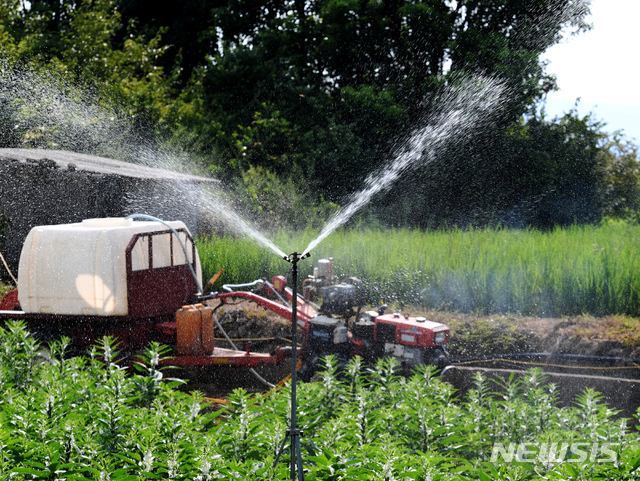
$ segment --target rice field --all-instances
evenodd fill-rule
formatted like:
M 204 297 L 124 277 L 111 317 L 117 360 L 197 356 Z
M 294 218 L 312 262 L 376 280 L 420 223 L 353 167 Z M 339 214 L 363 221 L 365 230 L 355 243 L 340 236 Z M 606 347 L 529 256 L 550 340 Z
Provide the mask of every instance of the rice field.
M 622 314 L 636 316 L 640 314 L 640 226 L 617 222 L 594 226 L 577 226 L 549 231 L 495 229 L 438 231 L 346 229 L 335 233 L 317 247 L 310 258 L 299 263 L 301 279 L 311 272 L 318 259 L 335 257 L 335 273 L 341 277 L 356 276 L 363 281 L 367 289 L 367 299 L 370 304 L 397 303 L 431 309 L 484 313 L 518 313 L 523 315 L 554 316 L 585 314 L 597 315 Z M 240 283 L 287 273 L 290 264 L 249 240 L 225 237 L 199 240 L 198 245 L 205 277 L 209 278 L 222 267 L 226 272 L 214 288 L 220 290 L 222 283 Z M 272 240 L 286 252 L 302 251 L 318 232 L 307 231 L 296 235 L 278 233 Z

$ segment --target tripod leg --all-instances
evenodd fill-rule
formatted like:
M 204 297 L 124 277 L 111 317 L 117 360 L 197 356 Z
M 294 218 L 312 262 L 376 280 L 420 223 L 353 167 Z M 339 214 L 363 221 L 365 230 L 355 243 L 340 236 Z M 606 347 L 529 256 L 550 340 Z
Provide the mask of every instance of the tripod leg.
M 294 432 L 291 436 L 291 442 L 290 449 L 291 453 L 290 460 L 290 480 L 295 481 L 296 463 L 295 465 L 296 451 L 296 446 L 295 442 L 296 436 Z
M 302 459 L 300 445 L 300 441 L 299 436 L 296 437 L 297 451 L 297 461 L 298 477 L 298 481 L 304 481 L 304 475 Z M 292 463 L 293 465 L 293 461 L 292 459 Z
M 277 455 L 273 464 L 274 469 L 275 468 L 284 449 L 287 439 L 287 435 L 285 435 L 282 442 L 277 454 Z

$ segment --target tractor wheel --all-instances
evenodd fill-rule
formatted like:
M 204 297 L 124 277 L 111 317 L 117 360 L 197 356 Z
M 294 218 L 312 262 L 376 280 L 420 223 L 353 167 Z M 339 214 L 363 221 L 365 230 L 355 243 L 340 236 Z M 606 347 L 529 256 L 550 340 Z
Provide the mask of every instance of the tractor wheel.
M 437 369 L 441 370 L 445 368 L 449 363 L 449 355 L 444 347 L 438 347 L 434 348 L 429 360 L 429 364 L 434 365 Z
M 301 381 L 306 382 L 310 382 L 313 377 L 317 371 L 318 368 L 319 356 L 313 353 L 311 356 L 307 358 L 303 364 L 298 372 L 298 377 Z

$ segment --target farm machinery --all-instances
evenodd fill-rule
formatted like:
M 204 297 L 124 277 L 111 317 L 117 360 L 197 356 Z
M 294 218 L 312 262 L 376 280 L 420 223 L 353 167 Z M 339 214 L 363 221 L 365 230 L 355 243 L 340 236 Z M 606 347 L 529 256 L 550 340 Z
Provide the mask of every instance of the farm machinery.
M 135 221 L 131 218 L 87 219 L 81 223 L 34 227 L 25 241 L 20 258 L 17 289 L 9 292 L 0 302 L 0 320 L 24 320 L 35 335 L 45 341 L 67 336 L 78 349 L 86 349 L 105 334 L 118 340 L 121 351 L 133 354 L 152 340 L 173 346 L 171 364 L 178 366 L 230 366 L 245 368 L 282 365 L 292 354 L 292 346 L 277 347 L 269 353 L 253 352 L 251 342 L 237 350 L 218 321 L 216 311 L 223 306 L 242 300 L 251 301 L 291 322 L 295 317 L 301 339 L 295 353 L 302 363 L 301 378 L 310 377 L 319 358 L 332 353 L 343 363 L 357 354 L 370 363 L 383 356 L 393 356 L 404 366 L 409 367 L 423 363 L 446 364 L 449 329 L 446 325 L 418 317 L 385 312 L 384 306 L 377 311 L 364 311 L 364 285 L 356 278 L 340 279 L 333 274 L 333 259 L 322 259 L 302 284 L 302 293 L 295 295 L 284 276 L 237 285 L 224 285 L 225 292 L 204 293 L 199 256 L 193 238 L 183 222 L 153 220 Z M 218 347 L 214 335 L 221 331 L 235 349 Z M 295 301 L 296 317 L 292 307 Z

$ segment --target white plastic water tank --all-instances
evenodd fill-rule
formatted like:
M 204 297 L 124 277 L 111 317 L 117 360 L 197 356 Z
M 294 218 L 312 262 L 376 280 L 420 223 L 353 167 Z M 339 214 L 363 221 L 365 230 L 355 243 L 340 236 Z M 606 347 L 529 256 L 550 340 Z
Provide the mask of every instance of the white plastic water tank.
M 142 221 L 121 218 L 87 219 L 80 223 L 34 227 L 30 232 L 23 246 L 20 259 L 18 281 L 19 301 L 24 312 L 74 315 L 122 316 L 128 314 L 126 266 L 126 249 L 135 234 L 143 232 L 166 231 L 167 227 L 160 222 Z M 171 265 L 171 254 L 169 234 L 154 236 L 152 247 L 153 268 Z M 140 238 L 132 251 L 132 270 L 146 269 L 148 265 L 149 250 L 144 238 Z M 185 256 L 174 236 L 173 264 L 185 264 Z M 175 229 L 187 229 L 182 221 L 169 221 L 169 225 Z M 196 252 L 197 280 L 202 284 L 200 262 Z M 187 245 L 188 258 L 191 262 L 191 246 Z M 184 243 L 186 238 L 184 234 L 179 236 Z

